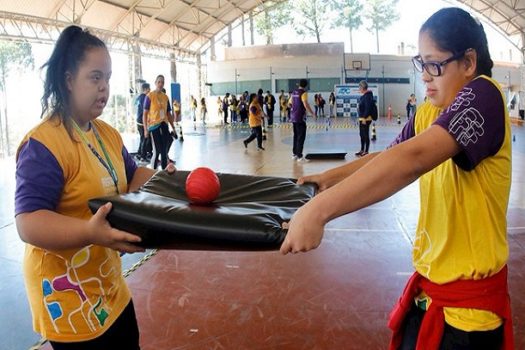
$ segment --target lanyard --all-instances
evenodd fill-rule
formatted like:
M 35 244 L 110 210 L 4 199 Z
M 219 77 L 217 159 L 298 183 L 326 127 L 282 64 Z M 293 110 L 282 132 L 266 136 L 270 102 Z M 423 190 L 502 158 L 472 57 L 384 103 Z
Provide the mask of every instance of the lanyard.
M 98 143 L 100 146 L 104 154 L 106 160 L 103 159 L 97 151 L 91 144 L 87 138 L 84 132 L 80 128 L 74 120 L 72 120 L 75 129 L 82 139 L 83 141 L 104 167 L 107 171 L 111 177 L 114 183 L 117 193 L 119 193 L 118 182 L 118 177 L 110 158 L 105 146 L 96 129 L 94 124 L 90 123 Z

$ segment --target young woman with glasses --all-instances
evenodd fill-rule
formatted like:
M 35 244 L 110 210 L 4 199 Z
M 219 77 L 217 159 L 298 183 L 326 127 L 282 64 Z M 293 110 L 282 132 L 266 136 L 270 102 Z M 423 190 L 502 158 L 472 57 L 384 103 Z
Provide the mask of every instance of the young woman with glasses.
M 385 151 L 373 153 L 340 167 L 300 179 L 297 183 L 316 182 L 321 192 L 295 213 L 288 225 L 288 234 L 281 248 L 282 254 L 308 251 L 320 245 L 327 222 L 342 215 L 361 209 L 386 198 L 419 178 L 421 209 L 413 247 L 413 263 L 415 271 L 390 317 L 389 326 L 394 332 L 389 349 L 513 349 L 512 327 L 507 281 L 508 242 L 506 232 L 506 216 L 511 180 L 511 158 L 510 125 L 504 97 L 498 83 L 491 78 L 492 61 L 489 54 L 487 40 L 482 25 L 460 8 L 445 8 L 432 15 L 422 26 L 419 33 L 419 55 L 412 59 L 416 69 L 420 71 L 425 84 L 427 101 L 418 108 L 416 116 L 409 121 L 395 141 Z

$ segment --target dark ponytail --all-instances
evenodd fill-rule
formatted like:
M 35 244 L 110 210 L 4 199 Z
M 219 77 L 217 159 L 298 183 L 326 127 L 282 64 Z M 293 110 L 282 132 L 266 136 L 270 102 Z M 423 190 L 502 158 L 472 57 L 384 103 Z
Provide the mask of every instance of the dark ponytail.
M 66 28 L 60 35 L 55 45 L 55 47 L 49 59 L 41 68 L 47 68 L 45 76 L 44 89 L 44 93 L 41 99 L 42 110 L 41 117 L 48 116 L 52 118 L 59 118 L 65 125 L 71 136 L 71 132 L 69 94 L 66 83 L 66 71 L 75 76 L 79 66 L 85 58 L 86 51 L 94 47 L 107 48 L 103 41 L 79 27 L 74 25 Z
M 444 8 L 433 14 L 421 27 L 420 33 L 427 32 L 441 50 L 458 54 L 470 48 L 475 49 L 477 54 L 477 74 L 482 75 L 492 76 L 493 61 L 490 56 L 487 39 L 482 25 L 467 12 L 459 8 Z

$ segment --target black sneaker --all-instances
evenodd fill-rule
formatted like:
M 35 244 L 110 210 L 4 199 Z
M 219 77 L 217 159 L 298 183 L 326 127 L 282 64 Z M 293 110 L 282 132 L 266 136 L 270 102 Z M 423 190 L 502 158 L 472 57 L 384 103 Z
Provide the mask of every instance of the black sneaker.
M 247 141 L 244 140 L 243 143 L 245 148 L 247 149 L 247 145 L 248 145 Z
M 355 155 L 359 157 L 362 156 L 362 155 L 364 151 L 361 150 L 361 151 L 355 153 Z

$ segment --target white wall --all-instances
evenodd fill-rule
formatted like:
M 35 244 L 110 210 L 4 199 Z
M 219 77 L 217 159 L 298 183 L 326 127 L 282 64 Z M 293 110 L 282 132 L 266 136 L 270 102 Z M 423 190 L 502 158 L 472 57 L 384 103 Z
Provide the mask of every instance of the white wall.
M 282 54 L 284 46 L 289 49 L 292 45 L 270 45 L 266 51 L 264 46 L 252 48 L 234 48 L 225 56 L 231 59 L 227 61 L 215 61 L 208 64 L 207 80 L 212 83 L 231 82 L 235 80 L 235 70 L 237 70 L 238 81 L 249 80 L 270 79 L 270 66 L 272 73 L 272 91 L 275 91 L 275 79 L 293 79 L 306 78 L 306 68 L 309 72 L 308 78 L 319 78 L 342 77 L 342 68 L 344 64 L 344 55 L 340 49 L 342 42 L 333 44 L 296 44 L 304 47 L 300 50 L 296 48 L 285 52 L 296 55 Z M 394 115 L 406 116 L 406 102 L 410 94 L 415 92 L 419 104 L 424 100 L 425 89 L 420 73 L 415 72 L 409 56 L 387 55 L 371 55 L 370 71 L 347 71 L 347 77 L 367 77 L 382 78 L 409 78 L 410 84 L 379 84 L 380 103 L 378 107 L 380 115 L 385 115 L 390 104 Z M 525 90 L 521 85 L 521 74 L 519 65 L 513 64 L 496 62 L 493 72 L 493 77 L 502 84 L 504 91 L 507 87 L 510 73 L 511 89 L 516 92 Z M 315 93 L 321 92 L 326 100 L 330 91 L 309 91 L 309 98 L 311 104 Z M 315 55 L 308 54 L 315 51 Z M 517 114 L 517 110 L 510 113 Z M 234 59 L 241 56 L 243 59 Z M 216 97 L 209 100 L 215 101 Z

